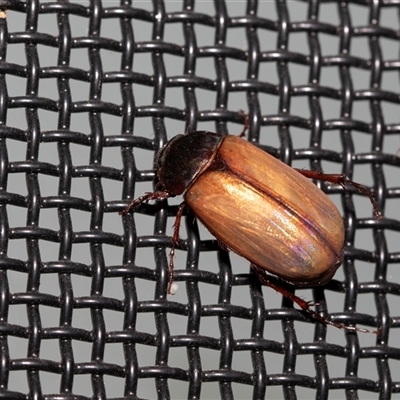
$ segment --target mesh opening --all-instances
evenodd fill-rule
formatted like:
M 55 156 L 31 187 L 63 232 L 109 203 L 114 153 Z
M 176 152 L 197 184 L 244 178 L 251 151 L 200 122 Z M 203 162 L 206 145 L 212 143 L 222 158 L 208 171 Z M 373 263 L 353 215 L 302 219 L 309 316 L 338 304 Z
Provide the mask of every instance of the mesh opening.
M 383 2 L 143 1 L 11 1 L 0 1 L 0 33 L 0 224 L 0 397 L 6 399 L 116 399 L 247 398 L 324 399 L 389 398 L 400 391 L 398 313 L 400 244 L 399 195 L 399 4 L 389 1 Z M 153 189 L 153 159 L 155 152 L 177 133 L 196 130 L 237 133 L 242 130 L 241 108 L 250 115 L 249 140 L 294 167 L 344 173 L 373 190 L 385 218 L 375 221 L 368 198 L 334 185 L 318 184 L 329 194 L 343 214 L 346 225 L 345 263 L 325 288 L 295 290 L 299 296 L 319 303 L 318 310 L 334 321 L 382 329 L 382 336 L 349 333 L 314 322 L 269 288 L 259 286 L 245 259 L 223 251 L 215 240 L 190 214 L 184 216 L 175 263 L 178 289 L 176 296 L 166 296 L 168 260 L 174 217 L 181 199 L 141 206 L 134 215 L 124 220 L 117 213 L 129 200 Z

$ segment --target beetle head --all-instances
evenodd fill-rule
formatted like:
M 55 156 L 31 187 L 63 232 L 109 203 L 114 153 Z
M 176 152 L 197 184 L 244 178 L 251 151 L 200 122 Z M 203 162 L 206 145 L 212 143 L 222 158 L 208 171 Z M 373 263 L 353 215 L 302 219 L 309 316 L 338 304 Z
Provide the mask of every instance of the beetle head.
M 223 135 L 206 131 L 197 131 L 184 135 L 178 135 L 171 139 L 159 152 L 156 157 L 155 166 L 158 182 L 162 189 L 174 195 L 180 195 L 192 184 L 197 177 L 213 160 L 218 148 L 224 137 Z

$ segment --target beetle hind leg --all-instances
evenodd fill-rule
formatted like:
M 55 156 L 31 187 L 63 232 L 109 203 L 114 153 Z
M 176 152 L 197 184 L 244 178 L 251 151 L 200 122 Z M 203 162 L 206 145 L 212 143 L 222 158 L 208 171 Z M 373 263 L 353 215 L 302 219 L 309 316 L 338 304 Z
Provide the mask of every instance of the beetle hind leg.
M 261 283 L 265 285 L 270 287 L 285 297 L 297 304 L 302 310 L 308 314 L 313 318 L 321 323 L 325 325 L 330 325 L 343 330 L 350 331 L 379 334 L 380 330 L 376 331 L 360 328 L 352 326 L 347 326 L 340 323 L 335 322 L 326 318 L 320 314 L 310 308 L 318 304 L 311 301 L 309 302 L 297 296 L 286 289 L 281 285 L 274 280 L 273 277 L 269 277 L 265 272 L 265 270 L 255 264 L 251 264 L 252 269 L 253 269 Z
M 349 179 L 346 175 L 342 174 L 326 174 L 322 172 L 318 171 L 298 169 L 294 168 L 297 172 L 308 178 L 338 184 L 346 190 L 346 184 L 352 186 L 360 193 L 368 197 L 372 205 L 374 210 L 374 214 L 376 219 L 380 219 L 382 216 L 375 199 L 371 191 L 364 186 L 360 184 Z

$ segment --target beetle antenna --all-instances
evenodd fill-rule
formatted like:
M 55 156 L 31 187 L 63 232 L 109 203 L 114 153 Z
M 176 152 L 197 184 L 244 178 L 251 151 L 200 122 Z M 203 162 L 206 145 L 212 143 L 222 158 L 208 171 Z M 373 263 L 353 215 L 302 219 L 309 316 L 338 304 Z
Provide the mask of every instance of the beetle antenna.
M 119 211 L 119 215 L 125 215 L 129 213 L 132 209 L 139 205 L 143 203 L 146 203 L 153 200 L 161 200 L 166 199 L 172 197 L 174 197 L 174 195 L 166 191 L 158 191 L 154 192 L 149 192 L 142 196 L 134 200 L 127 206 L 123 209 L 124 210 Z
M 311 316 L 311 317 L 325 325 L 330 325 L 343 330 L 356 332 L 367 333 L 380 334 L 380 328 L 376 331 L 368 329 L 360 328 L 352 326 L 347 326 L 343 324 L 335 322 L 326 318 L 310 308 L 315 305 L 315 303 L 306 301 L 287 290 L 283 286 L 276 283 L 272 280 L 273 278 L 268 276 L 265 272 L 265 270 L 254 264 L 250 264 L 256 274 L 261 283 L 272 288 L 276 291 L 295 303 L 305 312 Z

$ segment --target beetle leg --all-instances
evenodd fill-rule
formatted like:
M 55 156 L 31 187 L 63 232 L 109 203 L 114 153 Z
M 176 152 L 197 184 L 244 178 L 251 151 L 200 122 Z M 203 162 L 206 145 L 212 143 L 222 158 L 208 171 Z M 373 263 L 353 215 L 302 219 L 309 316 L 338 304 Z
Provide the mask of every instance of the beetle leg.
M 282 286 L 275 282 L 266 274 L 264 269 L 254 264 L 250 264 L 256 274 L 261 283 L 272 288 L 276 291 L 295 303 L 305 312 L 311 316 L 318 321 L 325 325 L 330 325 L 343 330 L 350 331 L 366 333 L 370 333 L 379 334 L 381 330 L 375 331 L 367 329 L 344 325 L 330 320 L 315 311 L 310 307 L 318 303 L 308 302 L 292 293 L 286 289 Z
M 342 174 L 326 174 L 322 172 L 318 171 L 298 169 L 293 168 L 307 178 L 338 184 L 346 190 L 346 184 L 353 186 L 359 192 L 364 195 L 368 197 L 374 209 L 374 214 L 376 219 L 380 219 L 382 216 L 379 210 L 375 199 L 371 191 L 364 186 L 360 184 L 349 179 L 346 175 Z
M 185 207 L 185 202 L 182 202 L 179 206 L 173 227 L 173 231 L 172 242 L 170 253 L 169 272 L 169 279 L 167 293 L 169 294 L 173 294 L 171 289 L 173 284 L 174 259 L 175 251 L 176 246 L 179 244 L 179 233 L 183 211 Z
M 159 200 L 166 199 L 170 197 L 173 197 L 173 195 L 166 191 L 155 191 L 157 192 L 153 192 L 147 193 L 134 200 L 126 207 L 121 211 L 119 211 L 119 215 L 125 215 L 131 211 L 134 207 L 143 203 L 146 203 L 152 200 Z

